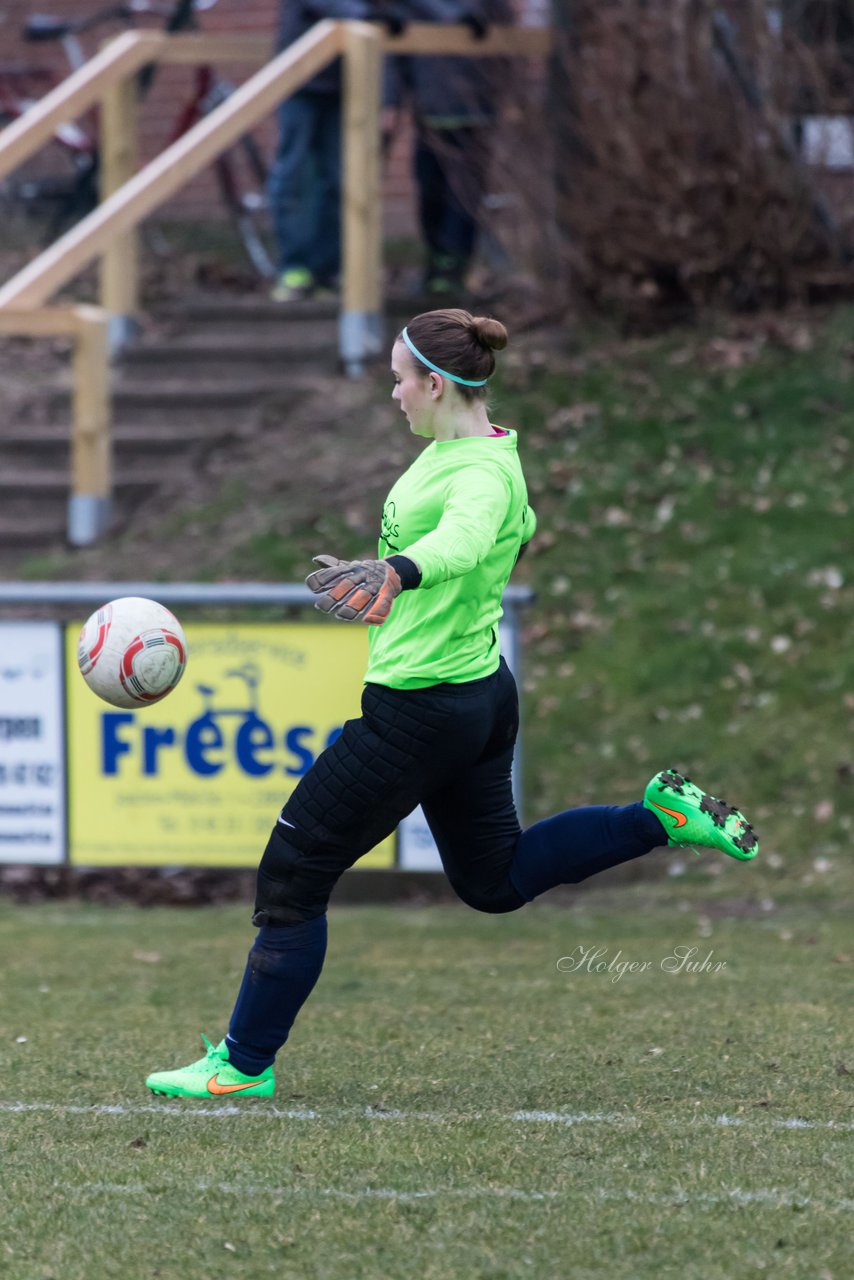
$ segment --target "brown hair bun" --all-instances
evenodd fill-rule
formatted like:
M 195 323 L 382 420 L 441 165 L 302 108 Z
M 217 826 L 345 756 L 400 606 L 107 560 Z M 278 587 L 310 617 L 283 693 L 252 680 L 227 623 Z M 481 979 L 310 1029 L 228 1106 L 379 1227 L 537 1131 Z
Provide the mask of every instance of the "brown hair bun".
M 492 350 L 502 350 L 508 345 L 508 334 L 504 325 L 499 321 L 490 317 L 474 316 L 471 319 L 471 328 L 478 341 L 484 346 Z

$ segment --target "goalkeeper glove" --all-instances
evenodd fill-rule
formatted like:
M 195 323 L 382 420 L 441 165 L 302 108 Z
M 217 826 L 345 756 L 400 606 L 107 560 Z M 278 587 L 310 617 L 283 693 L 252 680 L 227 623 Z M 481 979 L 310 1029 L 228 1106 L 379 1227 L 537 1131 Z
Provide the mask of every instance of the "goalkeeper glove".
M 306 585 L 321 598 L 314 604 L 316 608 L 341 620 L 363 622 L 369 625 L 382 625 L 390 612 L 393 602 L 403 588 L 400 577 L 394 567 L 386 560 L 341 561 L 330 555 L 313 556 L 313 563 L 323 566 L 306 577 Z

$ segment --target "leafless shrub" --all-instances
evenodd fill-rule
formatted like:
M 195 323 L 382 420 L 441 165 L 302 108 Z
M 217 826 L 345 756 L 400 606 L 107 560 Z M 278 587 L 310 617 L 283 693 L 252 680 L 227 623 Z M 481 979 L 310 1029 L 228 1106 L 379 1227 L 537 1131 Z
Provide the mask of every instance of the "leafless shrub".
M 515 171 L 529 211 L 527 226 L 536 232 L 527 250 L 540 269 L 560 278 L 557 259 L 569 270 L 572 289 L 600 305 L 689 311 L 712 304 L 746 309 L 808 297 L 819 282 L 854 285 L 844 234 L 813 174 L 802 164 L 792 130 L 792 116 L 821 102 L 839 110 L 839 64 L 803 42 L 796 30 L 770 26 L 765 0 L 741 0 L 729 10 L 708 0 L 571 0 L 556 0 L 557 43 L 540 134 L 504 153 L 507 172 Z M 557 242 L 543 230 L 556 226 Z M 551 266 L 541 260 L 548 244 Z M 525 117 L 537 127 L 536 111 Z

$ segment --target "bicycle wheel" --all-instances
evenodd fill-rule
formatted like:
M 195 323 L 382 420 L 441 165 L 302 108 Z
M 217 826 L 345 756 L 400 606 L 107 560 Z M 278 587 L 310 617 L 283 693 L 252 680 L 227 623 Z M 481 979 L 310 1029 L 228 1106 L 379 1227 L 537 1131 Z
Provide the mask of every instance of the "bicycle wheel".
M 45 244 L 50 244 L 98 206 L 100 198 L 97 156 L 76 157 L 77 162 L 75 174 L 66 191 L 54 200 L 52 211 L 48 216 L 44 239 Z
M 37 235 L 40 243 L 49 244 L 98 204 L 97 158 L 93 153 L 67 144 L 58 137 L 53 137 L 32 159 L 0 184 L 0 206 L 10 215 L 20 214 L 38 227 Z M 0 128 L 7 122 L 6 117 L 0 116 Z M 62 127 L 71 131 L 76 126 L 70 125 Z
M 242 245 L 254 269 L 263 279 L 273 279 L 276 274 L 276 255 L 267 189 L 267 165 L 257 140 L 251 135 L 245 135 L 228 151 L 219 157 L 215 165 L 221 196 L 232 217 Z

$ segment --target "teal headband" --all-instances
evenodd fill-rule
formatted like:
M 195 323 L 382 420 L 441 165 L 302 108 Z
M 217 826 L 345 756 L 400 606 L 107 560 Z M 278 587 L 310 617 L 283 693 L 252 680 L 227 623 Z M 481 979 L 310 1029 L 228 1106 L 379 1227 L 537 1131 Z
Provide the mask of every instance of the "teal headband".
M 484 378 L 479 380 L 468 380 L 443 370 L 426 358 L 416 347 L 408 335 L 408 329 L 404 327 L 401 335 L 405 344 L 413 355 L 432 371 L 461 385 L 469 387 L 480 387 L 485 385 L 488 379 Z

